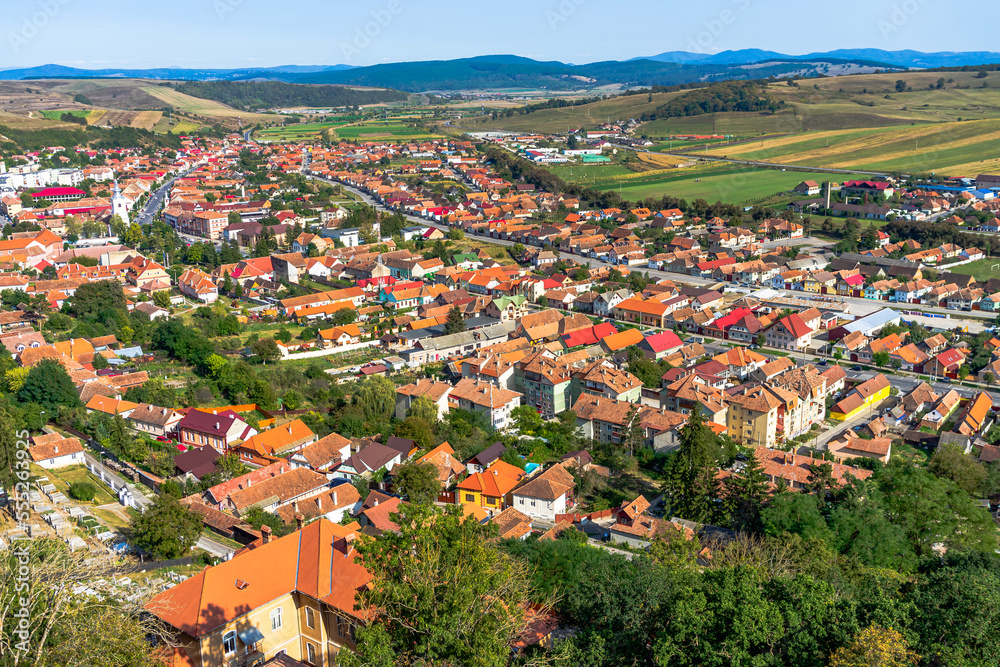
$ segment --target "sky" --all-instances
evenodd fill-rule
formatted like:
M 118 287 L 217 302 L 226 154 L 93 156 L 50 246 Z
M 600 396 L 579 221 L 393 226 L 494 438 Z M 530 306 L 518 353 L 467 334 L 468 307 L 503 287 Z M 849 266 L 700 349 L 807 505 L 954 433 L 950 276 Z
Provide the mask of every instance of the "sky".
M 388 62 L 444 59 L 509 53 L 539 59 L 579 64 L 604 60 L 621 60 L 678 50 L 709 54 L 729 49 L 758 48 L 794 55 L 843 48 L 911 49 L 921 51 L 997 51 L 990 21 L 969 21 L 969 15 L 984 15 L 993 5 L 974 0 L 958 11 L 955 5 L 932 0 L 842 0 L 836 4 L 782 0 L 615 0 L 518 0 L 454 2 L 439 0 L 283 0 L 177 0 L 139 3 L 122 0 L 35 0 L 15 3 L 7 0 L 0 35 L 0 70 L 52 63 L 83 68 L 147 68 L 152 67 L 229 68 L 287 65 L 367 65 Z

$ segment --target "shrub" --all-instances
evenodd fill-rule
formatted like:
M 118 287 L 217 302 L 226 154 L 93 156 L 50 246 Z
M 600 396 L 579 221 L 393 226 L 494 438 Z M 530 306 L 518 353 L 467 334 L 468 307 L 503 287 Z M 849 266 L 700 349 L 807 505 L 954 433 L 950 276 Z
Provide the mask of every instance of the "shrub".
M 74 482 L 69 488 L 69 492 L 72 498 L 82 501 L 91 501 L 95 498 L 97 491 L 96 487 L 92 484 L 88 482 Z

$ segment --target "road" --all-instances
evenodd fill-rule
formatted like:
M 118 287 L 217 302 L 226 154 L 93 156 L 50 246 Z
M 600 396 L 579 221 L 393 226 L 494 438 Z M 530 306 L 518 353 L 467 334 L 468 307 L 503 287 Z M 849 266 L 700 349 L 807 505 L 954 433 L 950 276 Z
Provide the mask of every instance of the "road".
M 228 560 L 235 551 L 235 550 L 206 536 L 203 534 L 195 544 L 195 547 L 200 548 L 215 556 Z
M 157 189 L 149 198 L 146 204 L 135 218 L 134 221 L 141 225 L 146 225 L 151 224 L 162 203 L 168 192 L 176 180 L 185 176 L 195 169 L 192 168 L 173 177 Z

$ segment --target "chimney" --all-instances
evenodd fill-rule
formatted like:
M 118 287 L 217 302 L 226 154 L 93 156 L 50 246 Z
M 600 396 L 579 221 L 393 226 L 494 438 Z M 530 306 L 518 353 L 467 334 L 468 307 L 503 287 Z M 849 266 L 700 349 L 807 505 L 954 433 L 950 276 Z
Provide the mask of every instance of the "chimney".
M 378 506 L 379 502 L 379 500 L 377 497 L 374 499 L 374 503 L 373 507 L 376 506 Z
M 295 512 L 298 512 L 299 508 L 298 504 L 298 500 L 294 500 L 292 504 Z
M 304 518 L 303 514 L 296 512 L 294 516 L 296 523 L 297 530 L 301 530 L 304 525 Z
M 271 540 L 271 534 L 272 530 L 270 526 L 265 524 L 261 526 L 262 540 L 264 544 L 268 544 Z

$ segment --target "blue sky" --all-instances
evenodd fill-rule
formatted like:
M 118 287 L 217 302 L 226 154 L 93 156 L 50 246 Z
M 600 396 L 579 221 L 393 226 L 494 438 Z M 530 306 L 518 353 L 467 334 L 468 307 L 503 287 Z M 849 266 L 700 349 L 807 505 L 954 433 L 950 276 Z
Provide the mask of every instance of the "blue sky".
M 445 59 L 508 52 L 537 59 L 579 63 L 644 56 L 677 49 L 710 53 L 728 49 L 758 48 L 794 54 L 841 48 L 913 49 L 923 51 L 996 50 L 989 21 L 969 21 L 969 17 L 993 7 L 980 2 L 959 6 L 928 0 L 843 0 L 834 4 L 780 0 L 705 0 L 698 2 L 635 0 L 512 0 L 456 3 L 437 0 L 382 0 L 346 2 L 339 0 L 179 0 L 139 3 L 122 0 L 36 0 L 7 4 L 0 40 L 0 69 L 54 63 L 79 67 L 179 67 L 230 68 L 292 64 L 327 65 L 342 63 L 364 65 L 405 60 Z

